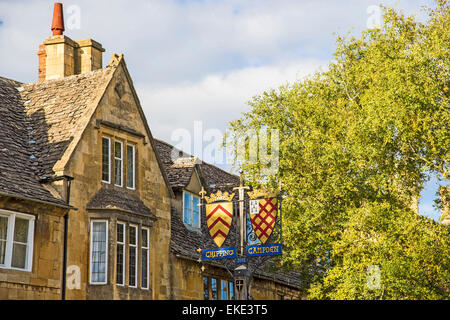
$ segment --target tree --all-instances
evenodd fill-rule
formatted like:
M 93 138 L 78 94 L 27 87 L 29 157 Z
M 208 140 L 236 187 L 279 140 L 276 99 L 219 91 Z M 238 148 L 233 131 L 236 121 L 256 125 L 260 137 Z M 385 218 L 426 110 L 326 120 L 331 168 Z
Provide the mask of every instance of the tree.
M 270 128 L 279 130 L 279 169 L 276 175 L 266 177 L 262 172 L 266 165 L 263 160 L 237 162 L 251 185 L 265 184 L 274 187 L 280 180 L 289 195 L 285 202 L 284 238 L 286 255 L 283 259 L 284 266 L 300 270 L 311 298 L 433 298 L 446 297 L 443 288 L 449 288 L 448 231 L 441 225 L 426 222 L 413 211 L 423 184 L 431 174 L 437 173 L 442 179 L 448 179 L 450 135 L 449 126 L 450 7 L 448 1 L 440 0 L 434 9 L 428 9 L 429 18 L 426 24 L 388 8 L 384 8 L 384 25 L 379 29 L 364 30 L 360 38 L 338 37 L 334 59 L 325 72 L 316 73 L 307 79 L 266 92 L 250 101 L 251 110 L 230 124 L 231 134 L 237 139 L 244 131 Z M 379 265 L 385 294 L 366 293 L 364 277 L 369 265 Z M 371 234 L 376 229 L 379 240 L 350 250 L 345 250 L 359 234 Z M 428 273 L 412 272 L 419 256 L 431 258 L 423 260 L 434 272 Z M 406 266 L 397 268 L 386 262 L 388 248 L 392 248 L 396 263 L 402 262 Z M 409 229 L 428 237 L 426 241 L 406 233 Z M 420 254 L 415 255 L 412 248 L 420 248 Z M 381 228 L 378 223 L 384 226 L 392 224 L 392 228 Z M 391 241 L 398 236 L 402 242 Z M 379 254 L 370 256 L 371 249 Z M 366 258 L 360 262 L 361 254 Z

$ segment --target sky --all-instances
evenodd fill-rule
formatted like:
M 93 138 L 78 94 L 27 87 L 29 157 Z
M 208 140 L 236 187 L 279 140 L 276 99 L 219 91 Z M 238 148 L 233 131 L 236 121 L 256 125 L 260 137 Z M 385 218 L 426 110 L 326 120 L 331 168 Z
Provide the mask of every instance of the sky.
M 422 5 L 432 5 L 433 1 L 417 0 L 376 1 L 372 0 L 250 0 L 246 1 L 168 0 L 155 1 L 84 0 L 80 1 L 63 1 L 66 30 L 64 34 L 75 40 L 91 38 L 101 43 L 106 50 L 102 58 L 105 67 L 113 53 L 123 54 L 153 135 L 177 146 L 180 133 L 195 135 L 195 130 L 205 137 L 224 133 L 229 121 L 239 118 L 242 113 L 250 109 L 247 103 L 253 97 L 267 90 L 299 80 L 317 71 L 324 70 L 332 59 L 337 35 L 345 35 L 349 32 L 357 36 L 361 31 L 377 21 L 377 11 L 373 8 L 381 3 L 422 19 L 426 16 L 421 10 Z M 38 74 L 37 52 L 40 43 L 50 35 L 53 1 L 43 0 L 0 0 L 0 75 L 23 82 L 36 82 Z M 425 187 L 419 209 L 422 214 L 438 220 L 441 214 L 432 205 L 439 182 L 434 178 Z M 192 149 L 185 151 L 198 155 Z M 225 164 L 217 164 L 227 169 Z

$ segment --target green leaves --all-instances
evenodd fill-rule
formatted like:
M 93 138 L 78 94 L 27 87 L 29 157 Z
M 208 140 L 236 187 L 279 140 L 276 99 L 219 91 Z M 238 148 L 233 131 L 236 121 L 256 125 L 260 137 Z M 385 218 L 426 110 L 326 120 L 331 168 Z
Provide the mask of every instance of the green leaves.
M 254 97 L 249 103 L 252 110 L 230 124 L 231 129 L 243 131 L 264 128 L 278 129 L 280 133 L 280 157 L 278 174 L 269 178 L 260 173 L 265 164 L 244 162 L 240 164 L 250 184 L 277 184 L 280 180 L 290 196 L 284 201 L 286 254 L 283 265 L 301 270 L 304 276 L 305 289 L 310 289 L 310 298 L 365 299 L 420 299 L 445 297 L 443 287 L 449 288 L 448 261 L 448 231 L 411 211 L 419 196 L 423 184 L 431 173 L 438 173 L 441 177 L 448 178 L 450 135 L 449 125 L 450 113 L 449 89 L 450 85 L 450 11 L 448 1 L 440 1 L 435 9 L 430 9 L 428 23 L 420 23 L 391 9 L 386 9 L 383 28 L 366 30 L 359 39 L 338 37 L 334 60 L 326 72 L 317 73 L 305 80 Z M 380 266 L 382 290 L 374 291 L 367 288 L 366 271 L 372 265 Z

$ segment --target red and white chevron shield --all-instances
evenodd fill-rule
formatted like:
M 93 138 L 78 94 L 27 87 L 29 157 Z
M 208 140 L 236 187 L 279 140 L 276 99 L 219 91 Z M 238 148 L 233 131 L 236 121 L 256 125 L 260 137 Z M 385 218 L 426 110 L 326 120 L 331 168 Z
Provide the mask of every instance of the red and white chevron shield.
M 250 218 L 254 232 L 263 245 L 270 236 L 274 228 L 277 216 L 277 198 L 266 198 L 264 199 L 254 200 L 250 200 Z
M 218 247 L 221 247 L 227 236 L 229 232 L 231 225 L 233 214 L 233 209 L 232 202 L 218 202 L 220 203 L 206 204 L 206 220 L 210 235 Z

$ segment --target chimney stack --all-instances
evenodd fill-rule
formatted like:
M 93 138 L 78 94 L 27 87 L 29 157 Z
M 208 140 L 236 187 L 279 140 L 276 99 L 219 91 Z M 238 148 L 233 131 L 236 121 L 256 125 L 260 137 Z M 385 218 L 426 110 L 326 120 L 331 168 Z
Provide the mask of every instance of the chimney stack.
M 55 3 L 54 7 L 52 24 L 51 28 L 53 35 L 47 38 L 39 48 L 38 54 L 39 60 L 39 73 L 38 81 L 42 81 L 54 79 L 59 79 L 76 74 L 85 73 L 102 68 L 102 54 L 105 50 L 101 44 L 91 39 L 87 39 L 75 41 L 64 35 L 64 26 L 63 7 L 62 3 Z
M 64 29 L 63 7 L 62 3 L 55 3 L 54 6 L 53 17 L 51 29 L 53 32 L 53 36 L 60 35 L 62 36 Z

